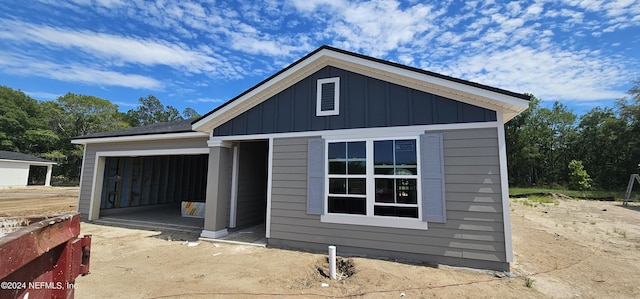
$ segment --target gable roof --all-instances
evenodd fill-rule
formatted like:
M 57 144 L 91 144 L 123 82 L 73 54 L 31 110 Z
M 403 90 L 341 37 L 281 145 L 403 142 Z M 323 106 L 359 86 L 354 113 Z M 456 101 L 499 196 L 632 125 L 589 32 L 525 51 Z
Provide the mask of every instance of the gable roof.
M 16 152 L 6 151 L 0 151 L 0 160 L 24 161 L 31 162 L 38 162 L 39 165 L 41 163 L 46 164 L 56 164 L 56 162 L 55 162 L 35 156 Z
M 324 45 L 261 82 L 206 114 L 192 123 L 193 130 L 207 132 L 244 112 L 324 67 L 330 65 L 400 85 L 435 94 L 470 104 L 497 111 L 502 113 L 504 123 L 528 108 L 530 96 L 502 89 L 476 83 L 380 59 L 331 47 Z

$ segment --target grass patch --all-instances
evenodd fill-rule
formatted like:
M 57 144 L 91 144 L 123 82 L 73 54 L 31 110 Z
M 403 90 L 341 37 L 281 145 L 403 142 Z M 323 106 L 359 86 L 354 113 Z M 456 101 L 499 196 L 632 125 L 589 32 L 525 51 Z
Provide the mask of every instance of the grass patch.
M 548 196 L 530 195 L 529 197 L 516 199 L 515 202 L 518 202 L 527 207 L 536 207 L 541 204 L 552 204 L 559 205 L 559 201 L 553 198 Z
M 621 201 L 624 200 L 625 195 L 625 191 L 614 191 L 592 190 L 581 191 L 577 190 L 571 190 L 564 188 L 549 188 L 527 187 L 511 187 L 509 190 L 509 195 L 514 197 L 531 194 L 547 194 L 551 193 L 564 194 L 564 195 L 579 199 L 613 200 Z M 634 191 L 631 197 L 632 201 L 640 201 L 640 192 Z
M 525 286 L 528 288 L 532 288 L 535 281 L 535 280 L 529 277 L 525 277 Z
M 534 202 L 544 204 L 558 204 L 559 202 L 555 199 L 551 197 L 547 196 L 546 196 L 533 195 L 528 197 L 528 200 Z
M 521 202 L 524 206 L 531 207 L 537 207 L 537 204 L 528 200 L 522 200 Z
M 623 237 L 624 238 L 626 238 L 626 230 L 622 229 L 621 229 L 614 227 L 613 230 L 613 232 Z

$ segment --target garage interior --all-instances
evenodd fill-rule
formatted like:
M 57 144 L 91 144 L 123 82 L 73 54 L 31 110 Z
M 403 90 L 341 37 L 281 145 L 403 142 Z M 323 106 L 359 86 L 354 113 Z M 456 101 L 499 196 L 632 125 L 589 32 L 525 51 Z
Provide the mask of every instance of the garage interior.
M 103 179 L 100 194 L 100 204 L 99 223 L 149 229 L 164 229 L 184 231 L 201 231 L 204 227 L 204 218 L 186 217 L 182 212 L 182 202 L 205 203 L 209 158 L 207 154 L 193 155 L 143 156 L 127 156 L 105 157 Z M 269 145 L 268 140 L 239 141 L 233 145 L 235 169 L 235 199 L 228 218 L 229 235 L 223 239 L 247 242 L 251 243 L 265 238 L 265 226 L 267 198 L 268 155 Z
M 46 177 L 48 168 L 47 166 L 31 165 L 29 167 L 29 172 L 27 184 L 29 186 L 39 186 L 46 185 Z
M 194 155 L 142 156 L 136 157 L 105 157 L 105 163 L 103 185 L 101 190 L 100 213 L 99 221 L 109 224 L 117 224 L 147 228 L 151 227 L 158 228 L 182 230 L 201 230 L 204 225 L 204 218 L 188 217 L 183 212 L 182 202 L 204 203 L 206 199 L 206 191 L 208 160 L 208 154 Z

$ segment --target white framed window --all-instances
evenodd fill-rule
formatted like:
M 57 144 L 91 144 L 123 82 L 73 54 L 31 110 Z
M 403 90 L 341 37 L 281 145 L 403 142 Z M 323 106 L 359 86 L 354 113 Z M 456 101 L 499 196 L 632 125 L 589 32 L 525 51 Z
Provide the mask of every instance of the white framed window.
M 328 195 L 327 199 L 328 205 L 328 211 L 332 213 L 355 214 L 366 215 L 367 205 L 367 176 L 366 141 L 356 141 L 346 142 L 342 141 L 340 142 L 329 142 L 327 145 L 327 165 Z
M 326 144 L 326 195 L 325 213 L 328 217 L 335 216 L 339 218 L 348 216 L 416 220 L 421 221 L 421 194 L 419 164 L 419 142 L 416 136 L 406 138 L 381 138 L 357 140 L 329 140 Z
M 332 77 L 334 78 L 317 79 L 317 95 L 316 112 L 316 116 L 324 116 L 339 115 L 340 93 L 340 77 Z
M 398 139 L 394 140 L 373 140 L 373 160 L 375 196 L 373 214 L 376 216 L 391 216 L 398 217 L 419 218 L 419 209 L 418 184 L 419 180 L 418 167 L 418 153 L 417 149 L 418 143 L 416 139 Z

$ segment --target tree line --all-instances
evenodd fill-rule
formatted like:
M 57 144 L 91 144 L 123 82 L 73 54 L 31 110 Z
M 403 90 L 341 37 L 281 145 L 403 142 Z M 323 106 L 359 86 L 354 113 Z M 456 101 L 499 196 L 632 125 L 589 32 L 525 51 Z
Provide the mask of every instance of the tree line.
M 511 185 L 522 186 L 572 186 L 572 175 L 582 170 L 582 176 L 588 175 L 590 184 L 583 186 L 599 190 L 624 190 L 631 174 L 640 172 L 640 78 L 628 92 L 628 96 L 617 100 L 613 107 L 596 107 L 581 116 L 576 115 L 564 105 L 556 101 L 551 108 L 540 107 L 540 100 L 533 96 L 528 110 L 508 122 L 505 126 L 509 178 Z
M 88 134 L 148 125 L 156 123 L 195 118 L 200 116 L 193 108 L 186 108 L 181 114 L 175 107 L 165 106 L 153 95 L 138 98 L 139 105 L 134 109 L 130 109 L 126 113 L 118 111 L 118 106 L 107 100 L 88 95 L 75 94 L 70 92 L 52 101 L 39 101 L 30 97 L 23 92 L 6 86 L 0 86 L 0 150 L 16 152 L 34 155 L 57 162 L 57 166 L 53 168 L 52 184 L 75 183 L 79 180 L 84 147 L 70 143 L 72 138 Z
M 639 172 L 640 150 L 640 78 L 628 92 L 629 96 L 616 101 L 614 107 L 597 107 L 580 116 L 576 115 L 566 106 L 556 101 L 551 108 L 541 107 L 540 100 L 533 96 L 528 110 L 509 121 L 505 126 L 509 179 L 512 186 L 567 186 L 605 190 L 622 190 L 626 185 L 630 174 Z M 199 117 L 195 109 L 187 108 L 181 113 L 173 106 L 165 106 L 153 95 L 139 98 L 139 106 L 124 113 L 118 111 L 118 106 L 107 100 L 88 95 L 68 93 L 52 101 L 37 101 L 21 91 L 0 85 L 0 150 L 4 150 L 31 154 L 55 161 L 59 164 L 54 169 L 54 183 L 75 181 L 79 180 L 83 148 L 70 142 L 73 137 L 94 133 Z

